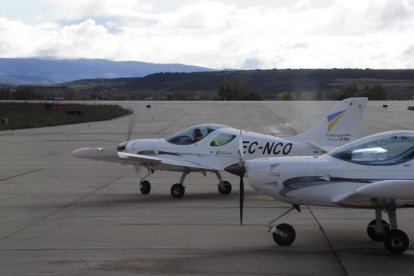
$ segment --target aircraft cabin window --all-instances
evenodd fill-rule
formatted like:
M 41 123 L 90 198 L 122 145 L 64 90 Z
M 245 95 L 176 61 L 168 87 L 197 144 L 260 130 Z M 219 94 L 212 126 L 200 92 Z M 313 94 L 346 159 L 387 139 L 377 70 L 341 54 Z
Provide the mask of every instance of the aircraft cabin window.
M 352 143 L 339 148 L 331 152 L 330 155 L 336 158 L 349 162 L 366 165 L 394 165 L 406 162 L 414 158 L 414 135 L 411 133 L 391 132 L 386 134 L 370 136 L 355 143 Z
M 213 140 L 210 145 L 213 146 L 222 146 L 229 143 L 230 142 L 237 137 L 236 136 L 236 135 L 227 134 L 225 133 L 221 133 L 215 138 Z
M 166 141 L 173 144 L 180 145 L 188 145 L 196 143 L 202 140 L 207 136 L 214 131 L 218 129 L 227 127 L 227 126 L 215 124 L 206 124 L 202 125 L 198 125 L 185 129 L 174 134 L 169 137 L 166 138 Z

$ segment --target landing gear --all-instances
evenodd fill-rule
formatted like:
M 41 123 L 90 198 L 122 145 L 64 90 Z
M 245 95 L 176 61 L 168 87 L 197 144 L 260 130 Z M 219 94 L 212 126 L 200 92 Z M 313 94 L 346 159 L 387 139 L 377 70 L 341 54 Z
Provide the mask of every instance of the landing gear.
M 185 192 L 185 188 L 183 185 L 184 181 L 186 177 L 189 173 L 190 172 L 185 171 L 182 175 L 180 181 L 180 183 L 175 183 L 177 184 L 172 185 L 171 190 L 171 196 L 174 198 L 181 198 L 184 196 Z
M 402 231 L 397 229 L 392 229 L 394 230 L 389 231 L 385 237 L 384 240 L 384 245 L 386 249 L 387 250 L 391 253 L 396 254 L 400 254 L 407 250 L 407 249 L 409 245 L 409 239 L 405 232 Z
M 172 185 L 171 190 L 171 194 L 173 198 L 181 198 L 184 196 L 185 192 L 185 188 L 183 185 L 184 181 L 186 177 L 190 172 L 186 171 L 184 172 L 183 172 L 179 183 Z M 150 193 L 151 189 L 151 185 L 149 181 L 145 180 L 150 174 L 154 173 L 154 170 L 150 169 L 149 169 L 147 174 L 142 178 L 141 179 L 139 185 L 139 189 L 142 195 L 146 195 Z M 232 185 L 227 181 L 223 181 L 223 180 L 219 172 L 215 172 L 215 173 L 219 180 L 218 189 L 220 193 L 221 194 L 226 195 L 231 193 L 232 189 Z M 201 172 L 205 175 L 207 173 L 203 172 Z
M 367 233 L 371 240 L 376 241 L 383 241 L 386 235 L 390 230 L 389 224 L 384 220 L 381 220 L 381 222 L 379 226 L 376 225 L 376 220 L 373 220 L 368 224 L 367 229 Z
M 145 180 L 150 174 L 154 173 L 154 171 L 149 169 L 148 174 L 147 174 L 142 178 L 141 178 L 139 186 L 140 191 L 142 195 L 146 195 L 150 193 L 151 189 L 151 185 L 149 181 Z
M 376 219 L 373 220 L 368 224 L 367 229 L 367 233 L 371 240 L 376 241 L 383 241 L 386 235 L 390 230 L 390 226 L 389 225 L 386 221 L 382 219 L 382 209 L 378 208 L 377 207 L 375 211 L 376 213 Z
M 216 175 L 219 181 L 218 187 L 218 191 L 223 195 L 227 195 L 231 193 L 232 189 L 231 183 L 227 181 L 223 181 L 223 180 L 219 172 L 215 172 Z
M 171 190 L 171 196 L 174 198 L 182 198 L 184 196 L 185 192 L 185 188 L 181 183 L 177 183 L 177 184 L 172 185 Z
M 149 194 L 151 190 L 151 186 L 149 181 L 145 180 L 143 181 L 141 181 L 139 187 L 140 185 L 140 190 L 141 194 L 145 195 Z
M 388 214 L 389 220 L 389 224 L 382 219 L 382 208 L 376 208 L 376 218 L 370 222 L 367 228 L 367 233 L 370 238 L 375 241 L 383 241 L 386 250 L 393 254 L 400 254 L 404 252 L 408 249 L 410 242 L 407 234 L 403 231 L 398 229 L 397 223 L 395 202 L 388 202 L 384 211 Z M 292 205 L 291 208 L 279 216 L 269 220 L 267 226 L 272 235 L 274 242 L 281 246 L 287 246 L 292 244 L 296 238 L 296 234 L 294 229 L 291 225 L 283 223 L 276 226 L 273 226 L 275 222 L 295 209 L 300 212 L 300 205 Z
M 232 188 L 231 184 L 227 181 L 223 181 L 223 183 L 221 186 L 219 183 L 218 188 L 218 189 L 220 193 L 220 194 L 225 195 L 227 195 L 231 193 L 232 189 Z
M 291 211 L 296 209 L 299 213 L 300 211 L 300 206 L 298 205 L 292 205 L 292 207 L 281 215 L 268 221 L 267 227 L 268 225 L 269 232 L 272 232 L 272 236 L 275 243 L 281 246 L 288 246 L 292 244 L 295 240 L 296 236 L 296 233 L 294 229 L 291 225 L 284 223 L 274 226 L 273 225 L 276 221 L 291 212 Z
M 409 239 L 405 232 L 399 230 L 397 225 L 396 210 L 395 204 L 394 204 L 386 208 L 386 212 L 388 213 L 390 225 L 391 230 L 385 235 L 384 240 L 384 247 L 391 253 L 396 254 L 400 254 L 404 252 L 408 249 L 409 243 Z
M 272 233 L 273 239 L 278 245 L 283 246 L 287 246 L 291 245 L 294 241 L 296 237 L 296 233 L 294 229 L 291 225 L 284 223 L 283 223 L 276 226 L 272 227 L 271 231 Z

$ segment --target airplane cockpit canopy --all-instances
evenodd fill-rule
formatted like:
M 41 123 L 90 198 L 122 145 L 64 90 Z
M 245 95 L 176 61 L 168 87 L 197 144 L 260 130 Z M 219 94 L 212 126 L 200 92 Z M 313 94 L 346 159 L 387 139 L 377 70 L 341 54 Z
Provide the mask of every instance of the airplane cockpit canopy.
M 406 162 L 410 160 L 414 159 L 414 131 L 391 131 L 389 132 L 375 134 L 345 145 L 334 150 L 329 153 L 330 156 L 349 162 L 364 165 L 380 166 L 389 165 L 394 165 Z
M 226 128 L 230 128 L 228 126 L 217 124 L 202 124 L 200 125 L 196 125 L 186 129 L 180 131 L 166 138 L 166 141 L 173 144 L 180 145 L 187 145 L 195 143 L 201 141 L 211 133 L 218 129 Z

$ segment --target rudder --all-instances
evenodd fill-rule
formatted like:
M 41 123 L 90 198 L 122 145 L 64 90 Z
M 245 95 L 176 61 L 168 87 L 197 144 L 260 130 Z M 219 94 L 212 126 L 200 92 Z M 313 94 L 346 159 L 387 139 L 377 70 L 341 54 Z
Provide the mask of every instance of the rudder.
M 363 113 L 367 104 L 368 98 L 364 97 L 357 98 L 347 98 L 336 104 L 334 108 L 328 113 L 320 119 L 318 123 L 304 133 L 300 135 L 300 138 L 316 144 L 327 149 L 340 146 L 357 139 L 360 137 L 360 131 Z

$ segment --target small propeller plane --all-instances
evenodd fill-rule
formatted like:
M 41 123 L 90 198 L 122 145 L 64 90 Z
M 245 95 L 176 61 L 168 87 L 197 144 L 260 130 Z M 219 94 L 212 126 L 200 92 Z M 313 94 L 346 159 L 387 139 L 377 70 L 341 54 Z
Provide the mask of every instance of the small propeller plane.
M 268 226 L 276 243 L 283 246 L 289 245 L 294 242 L 296 235 L 294 228 L 288 224 L 284 223 L 274 226 L 276 221 L 294 209 L 300 211 L 300 205 L 307 205 L 372 209 L 375 210 L 375 219 L 370 222 L 367 227 L 367 234 L 374 241 L 383 241 L 386 249 L 392 253 L 402 253 L 409 247 L 409 239 L 406 233 L 398 229 L 396 212 L 397 208 L 414 208 L 414 131 L 391 131 L 371 135 L 340 147 L 326 154 L 319 156 L 303 156 L 280 158 L 276 157 L 248 160 L 243 163 L 250 185 L 255 189 L 271 196 L 276 200 L 292 204 L 292 208 L 279 216 L 268 221 Z M 382 219 L 382 211 L 388 213 L 389 223 Z
M 151 183 L 145 179 L 157 170 L 164 170 L 182 172 L 180 182 L 171 186 L 171 195 L 175 198 L 180 198 L 184 196 L 185 190 L 183 184 L 186 176 L 191 172 L 214 173 L 219 180 L 218 189 L 221 194 L 229 194 L 232 189 L 231 183 L 222 179 L 221 172 L 226 171 L 237 175 L 241 173 L 238 161 L 239 130 L 221 124 L 202 124 L 187 128 L 166 138 L 126 140 L 115 147 L 81 148 L 73 151 L 72 155 L 76 157 L 97 160 L 126 163 L 147 168 L 148 172 L 140 181 L 140 193 L 149 195 L 151 188 Z M 277 137 L 247 131 L 244 135 L 243 147 L 246 151 L 246 159 L 252 159 L 267 156 L 285 156 L 319 154 L 326 153 L 329 149 L 337 147 L 359 138 L 359 133 L 363 112 L 367 102 L 367 98 L 350 98 L 337 103 L 335 107 L 315 125 L 306 132 L 300 135 L 288 137 Z

